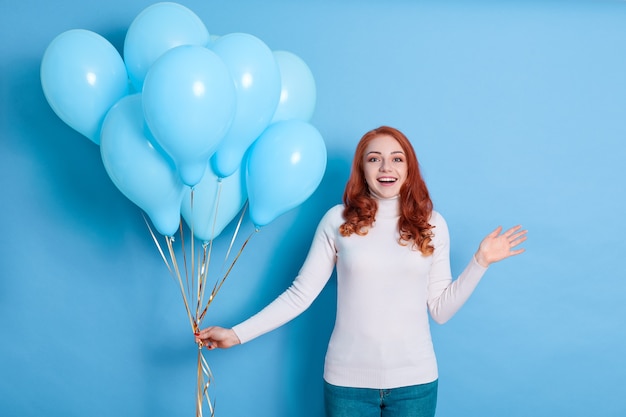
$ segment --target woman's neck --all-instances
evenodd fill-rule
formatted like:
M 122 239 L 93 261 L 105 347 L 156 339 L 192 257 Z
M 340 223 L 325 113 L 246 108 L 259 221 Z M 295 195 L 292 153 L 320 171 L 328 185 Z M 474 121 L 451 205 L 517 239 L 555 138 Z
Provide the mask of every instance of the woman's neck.
M 393 197 L 387 198 L 382 198 L 372 194 L 372 196 L 377 202 L 378 208 L 376 216 L 377 218 L 388 217 L 395 217 L 399 216 L 400 212 L 400 199 L 399 195 Z

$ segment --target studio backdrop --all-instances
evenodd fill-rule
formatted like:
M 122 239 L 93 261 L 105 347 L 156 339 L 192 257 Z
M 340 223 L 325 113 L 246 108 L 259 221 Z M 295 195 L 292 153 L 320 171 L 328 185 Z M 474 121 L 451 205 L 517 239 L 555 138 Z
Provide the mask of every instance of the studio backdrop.
M 438 417 L 626 416 L 625 265 L 623 259 L 626 204 L 626 2 L 616 0 L 542 1 L 214 1 L 182 0 L 177 4 L 193 12 L 198 21 L 185 25 L 204 51 L 184 57 L 189 62 L 228 61 L 227 52 L 204 48 L 242 33 L 262 41 L 270 52 L 286 51 L 305 63 L 311 77 L 301 72 L 293 88 L 303 88 L 302 108 L 281 118 L 307 120 L 267 133 L 274 112 L 260 115 L 259 110 L 278 105 L 279 96 L 260 95 L 250 100 L 249 113 L 237 117 L 235 91 L 221 83 L 210 86 L 220 99 L 201 103 L 215 117 L 193 127 L 192 107 L 183 108 L 166 100 L 167 76 L 143 67 L 111 77 L 99 113 L 124 99 L 107 123 L 86 117 L 79 122 L 58 116 L 66 105 L 82 116 L 89 116 L 74 87 L 67 105 L 53 99 L 50 89 L 64 82 L 67 68 L 41 67 L 52 41 L 66 31 L 80 30 L 99 35 L 97 46 L 82 48 L 114 67 L 149 46 L 128 41 L 131 26 L 140 13 L 156 3 L 145 0 L 77 1 L 4 1 L 0 18 L 0 231 L 0 414 L 7 416 L 191 416 L 197 413 L 198 371 L 213 373 L 208 393 L 218 417 L 323 417 L 322 368 L 335 313 L 335 276 L 307 311 L 281 328 L 232 350 L 204 351 L 205 365 L 199 366 L 192 319 L 202 314 L 202 325 L 233 326 L 265 306 L 290 285 L 306 256 L 316 225 L 328 208 L 340 202 L 356 144 L 363 133 L 382 124 L 396 127 L 410 137 L 437 210 L 446 218 L 450 229 L 452 270 L 458 276 L 486 234 L 497 227 L 521 224 L 530 231 L 525 254 L 492 266 L 467 304 L 446 325 L 431 324 L 439 366 Z M 178 181 L 193 185 L 204 174 L 224 179 L 218 230 L 197 220 L 194 258 L 187 256 L 193 233 L 178 209 L 150 211 L 155 197 L 188 199 Z M 174 254 L 185 278 L 184 266 L 208 265 L 201 256 L 205 242 L 212 242 L 205 302 L 217 282 L 220 287 L 205 313 L 196 314 L 195 298 L 166 266 Z M 172 164 L 159 162 L 164 149 L 186 161 L 213 153 L 231 125 L 250 138 L 242 150 L 223 150 L 210 175 L 190 162 L 184 178 L 172 177 Z M 178 148 L 167 139 L 170 127 L 175 137 L 186 128 L 213 131 L 215 142 L 206 148 Z M 279 153 L 297 145 L 306 164 L 300 172 Z M 250 152 L 251 177 L 238 169 L 251 142 L 258 147 L 256 159 Z M 153 186 L 148 197 L 127 178 L 132 173 Z M 178 125 L 162 124 L 168 114 L 179 111 Z M 227 69 L 212 69 L 212 79 L 228 79 Z M 148 132 L 131 115 L 147 115 Z M 185 237 L 177 236 L 181 218 Z M 164 239 L 170 233 L 172 252 Z

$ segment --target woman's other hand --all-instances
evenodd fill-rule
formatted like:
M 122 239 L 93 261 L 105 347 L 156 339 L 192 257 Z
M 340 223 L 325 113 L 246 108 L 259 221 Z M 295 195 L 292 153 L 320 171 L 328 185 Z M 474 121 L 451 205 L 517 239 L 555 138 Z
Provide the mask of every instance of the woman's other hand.
M 503 234 L 501 225 L 484 238 L 480 244 L 478 250 L 475 255 L 477 262 L 484 267 L 487 267 L 493 263 L 515 255 L 521 254 L 525 249 L 521 248 L 515 249 L 527 239 L 527 230 L 521 230 L 521 224 L 507 230 Z

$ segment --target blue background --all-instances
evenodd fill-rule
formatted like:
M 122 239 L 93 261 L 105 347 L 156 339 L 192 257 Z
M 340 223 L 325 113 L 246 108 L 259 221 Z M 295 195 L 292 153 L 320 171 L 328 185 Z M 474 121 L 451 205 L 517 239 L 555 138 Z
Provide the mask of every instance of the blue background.
M 308 63 L 317 81 L 318 97 L 313 123 L 325 137 L 330 161 L 323 182 L 309 201 L 255 233 L 204 322 L 232 326 L 267 304 L 291 282 L 305 256 L 314 228 L 326 209 L 340 201 L 354 146 L 364 131 L 382 124 L 396 126 L 412 139 L 437 208 L 448 220 L 452 238 L 452 269 L 458 275 L 484 235 L 498 225 L 523 224 L 529 231 L 526 254 L 493 266 L 468 303 L 447 325 L 432 327 L 440 368 L 439 417 L 482 416 L 626 416 L 625 246 L 626 114 L 626 1 L 310 1 L 180 1 L 200 16 L 211 34 L 252 33 L 273 48 L 293 51 Z M 0 413 L 4 416 L 189 416 L 194 414 L 196 350 L 176 283 L 172 281 L 151 239 L 139 210 L 116 189 L 104 170 L 97 146 L 64 124 L 45 101 L 39 79 L 39 66 L 46 47 L 57 34 L 77 27 L 101 33 L 121 51 L 128 25 L 152 1 L 3 0 L 0 18 Z M 220 417 L 322 416 L 322 364 L 334 316 L 334 283 L 333 279 L 308 311 L 282 328 L 240 347 L 206 354 L 216 380 L 210 391 Z M 217 242 L 217 252 L 225 249 L 232 226 Z M 246 222 L 241 237 L 252 231 Z

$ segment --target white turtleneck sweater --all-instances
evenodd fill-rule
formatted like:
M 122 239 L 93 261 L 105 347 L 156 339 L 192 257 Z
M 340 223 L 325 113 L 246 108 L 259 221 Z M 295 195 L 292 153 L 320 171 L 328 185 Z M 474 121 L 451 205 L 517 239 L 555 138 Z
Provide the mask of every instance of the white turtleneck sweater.
M 392 388 L 431 382 L 438 378 L 437 366 L 430 333 L 428 314 L 438 323 L 444 323 L 452 317 L 470 296 L 486 270 L 473 259 L 456 281 L 452 280 L 449 258 L 449 232 L 444 218 L 434 210 L 429 222 L 433 227 L 434 254 L 428 256 L 398 243 L 399 198 L 379 199 L 375 223 L 365 236 L 354 235 L 342 237 L 338 229 L 344 221 L 342 204 L 331 208 L 322 219 L 317 229 L 308 255 L 296 279 L 288 289 L 262 311 L 233 328 L 242 344 L 286 323 L 307 309 L 324 287 L 336 266 L 337 270 L 337 309 L 335 326 L 329 344 L 325 360 L 324 379 L 334 385 L 367 388 Z

